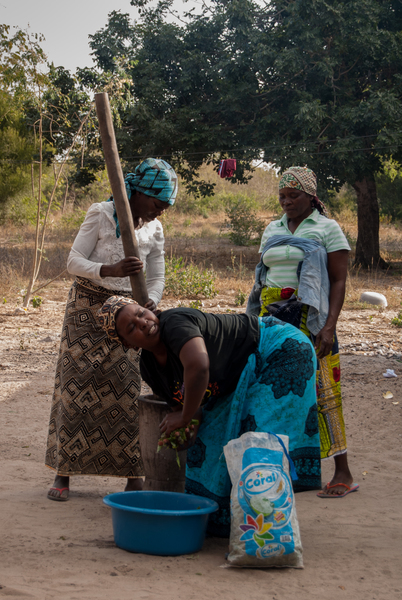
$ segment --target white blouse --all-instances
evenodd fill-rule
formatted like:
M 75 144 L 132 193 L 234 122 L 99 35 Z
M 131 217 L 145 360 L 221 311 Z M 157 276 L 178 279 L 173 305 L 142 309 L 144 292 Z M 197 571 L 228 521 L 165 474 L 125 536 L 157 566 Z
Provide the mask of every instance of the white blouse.
M 108 289 L 119 291 L 132 291 L 129 277 L 122 278 L 100 277 L 100 270 L 102 265 L 110 265 L 118 262 L 124 258 L 122 239 L 116 237 L 116 224 L 113 218 L 114 206 L 113 202 L 102 202 L 91 205 L 74 242 L 67 261 L 68 273 L 89 279 L 94 283 Z M 139 253 L 139 258 L 144 264 L 144 269 L 146 276 L 146 284 L 149 297 L 157 304 L 161 301 L 165 282 L 164 245 L 164 238 L 162 224 L 156 219 L 135 230 Z

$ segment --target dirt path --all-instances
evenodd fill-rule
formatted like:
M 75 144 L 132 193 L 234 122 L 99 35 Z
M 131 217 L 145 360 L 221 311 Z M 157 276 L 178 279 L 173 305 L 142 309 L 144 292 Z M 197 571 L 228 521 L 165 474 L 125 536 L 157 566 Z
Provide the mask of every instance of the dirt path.
M 167 558 L 131 554 L 114 547 L 110 510 L 101 503 L 103 495 L 124 488 L 121 480 L 84 477 L 73 480 L 71 501 L 61 504 L 46 500 L 46 492 L 53 475 L 43 464 L 54 372 L 63 315 L 66 290 L 60 287 L 46 293 L 43 308 L 18 317 L 6 304 L 0 308 L 1 339 L 0 344 L 0 444 L 1 466 L 0 493 L 0 598 L 59 600 L 201 599 L 260 600 L 301 600 L 353 598 L 357 600 L 389 600 L 402 598 L 402 575 L 400 566 L 402 507 L 400 500 L 402 477 L 401 454 L 402 364 L 399 360 L 402 344 L 402 331 L 389 326 L 391 314 L 365 311 L 348 311 L 343 313 L 339 326 L 340 342 L 343 347 L 342 364 L 345 414 L 351 467 L 361 490 L 341 500 L 319 500 L 313 492 L 298 494 L 296 499 L 304 552 L 305 570 L 246 570 L 225 568 L 226 540 L 206 539 L 203 550 L 198 555 Z M 204 305 L 216 311 L 236 310 L 232 297 L 220 297 Z M 330 461 L 323 464 L 323 480 L 330 479 L 332 466 Z M 399 379 L 384 379 L 385 368 L 395 369 Z M 393 392 L 393 399 L 383 399 L 386 391 Z

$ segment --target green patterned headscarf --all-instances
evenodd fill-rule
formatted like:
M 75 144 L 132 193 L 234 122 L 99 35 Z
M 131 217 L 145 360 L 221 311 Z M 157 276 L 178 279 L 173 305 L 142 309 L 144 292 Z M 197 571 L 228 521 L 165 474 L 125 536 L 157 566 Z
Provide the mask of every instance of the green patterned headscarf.
M 134 299 L 121 296 L 111 296 L 104 303 L 97 313 L 97 318 L 100 325 L 111 340 L 121 342 L 121 340 L 116 329 L 116 315 L 120 309 L 129 304 L 138 304 Z
M 294 166 L 286 170 L 281 177 L 279 184 L 279 190 L 285 188 L 292 188 L 300 190 L 314 197 L 316 196 L 317 190 L 317 182 L 315 173 L 310 169 L 306 167 Z
M 148 158 L 141 163 L 135 168 L 135 172 L 127 174 L 124 180 L 128 198 L 130 200 L 133 191 L 138 191 L 147 195 L 158 199 L 163 202 L 165 202 L 169 205 L 174 205 L 178 187 L 177 176 L 173 168 L 165 161 L 161 159 Z M 121 234 L 116 209 L 114 208 L 113 218 L 116 224 L 116 237 L 120 238 Z M 113 195 L 108 200 L 108 202 L 113 201 Z
M 134 173 L 130 173 L 125 177 L 125 181 L 128 198 L 131 198 L 132 191 L 136 190 L 149 196 L 154 197 L 170 205 L 174 205 L 178 187 L 177 176 L 173 168 L 165 161 L 161 159 L 148 158 L 137 166 Z

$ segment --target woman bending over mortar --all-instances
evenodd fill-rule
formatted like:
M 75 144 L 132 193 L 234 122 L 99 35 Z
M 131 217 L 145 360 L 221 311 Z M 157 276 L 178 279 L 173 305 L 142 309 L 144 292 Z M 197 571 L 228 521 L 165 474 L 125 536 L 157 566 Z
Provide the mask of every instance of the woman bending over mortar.
M 272 432 L 289 436 L 290 455 L 295 463 L 298 480 L 294 485 L 296 491 L 319 489 L 321 485 L 320 454 L 315 387 L 316 358 L 312 344 L 299 330 L 272 317 L 261 318 L 247 315 L 215 315 L 188 308 L 169 309 L 158 316 L 121 295 L 108 298 L 97 316 L 111 343 L 120 343 L 134 351 L 141 349 L 141 375 L 154 392 L 168 402 L 173 409 L 160 424 L 161 433 L 168 435 L 177 428 L 185 427 L 195 417 L 201 422 L 194 443 L 187 452 L 186 491 L 213 499 L 219 504 L 219 511 L 210 517 L 210 534 L 228 537 L 230 524 L 229 500 L 231 487 L 222 448 L 229 441 L 248 431 Z

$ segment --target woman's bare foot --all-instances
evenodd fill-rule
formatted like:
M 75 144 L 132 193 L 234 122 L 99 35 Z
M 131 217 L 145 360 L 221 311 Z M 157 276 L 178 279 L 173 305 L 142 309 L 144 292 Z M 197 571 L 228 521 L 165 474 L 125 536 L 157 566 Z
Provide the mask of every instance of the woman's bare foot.
M 349 469 L 347 458 L 347 453 L 343 453 L 345 454 L 338 455 L 334 457 L 335 465 L 335 472 L 333 477 L 329 483 L 323 487 L 322 492 L 326 494 L 335 496 L 339 495 L 343 495 L 347 489 L 345 486 L 351 487 L 353 483 L 353 478 L 351 473 Z M 330 488 L 328 486 L 336 486 Z M 345 484 L 343 485 L 336 485 L 338 484 Z
M 141 478 L 129 478 L 128 477 L 126 486 L 124 490 L 125 491 L 138 491 L 142 490 L 143 486 L 143 479 Z
M 62 476 L 56 475 L 53 485 L 49 490 L 47 494 L 47 497 L 52 500 L 59 501 L 67 501 L 69 496 L 69 477 Z

